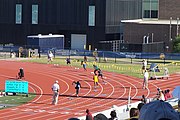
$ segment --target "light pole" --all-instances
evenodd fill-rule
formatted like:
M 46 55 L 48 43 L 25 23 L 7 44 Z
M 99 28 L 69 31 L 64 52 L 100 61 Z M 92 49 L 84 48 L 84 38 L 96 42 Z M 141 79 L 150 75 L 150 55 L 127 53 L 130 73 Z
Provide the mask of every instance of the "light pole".
M 179 34 L 178 30 L 179 32 L 179 25 L 178 27 L 179 22 L 179 18 L 177 18 L 177 37 Z
M 170 17 L 170 21 L 169 32 L 169 41 L 173 40 L 172 39 L 171 37 L 172 27 L 172 17 Z
M 68 40 L 69 52 L 69 60 L 70 58 L 70 51 L 71 47 L 70 44 L 70 40 Z
M 150 34 L 152 35 L 152 44 L 154 40 L 153 41 L 154 37 L 154 33 Z
M 166 49 L 168 53 L 169 46 L 166 46 Z

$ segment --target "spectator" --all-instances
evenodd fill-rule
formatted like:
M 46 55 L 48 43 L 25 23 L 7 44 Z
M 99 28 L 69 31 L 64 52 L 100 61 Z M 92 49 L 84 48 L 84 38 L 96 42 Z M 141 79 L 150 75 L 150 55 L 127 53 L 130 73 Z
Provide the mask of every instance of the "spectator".
M 180 113 L 180 99 L 178 102 L 178 110 Z
M 154 100 L 163 100 L 164 102 L 165 98 L 163 98 L 164 94 L 161 94 L 164 93 L 162 91 L 160 88 L 157 88 L 158 93 L 156 94 L 156 97 L 153 98 Z M 163 99 L 164 99 L 164 100 Z
M 139 111 L 140 111 L 143 105 L 145 105 L 145 103 L 139 103 L 137 107 Z
M 142 100 L 141 98 L 142 103 L 146 104 L 147 103 L 147 99 L 146 99 L 145 95 L 142 95 Z
M 100 113 L 98 114 L 95 116 L 94 115 L 94 120 L 108 120 L 108 119 L 104 114 Z
M 114 109 L 113 112 L 112 110 L 110 114 L 111 118 L 108 119 L 110 120 L 117 120 L 117 118 L 116 111 Z
M 75 118 L 70 118 L 67 120 L 79 120 L 81 119 Z
M 86 111 L 86 120 L 93 120 L 92 114 L 90 112 L 88 108 Z
M 161 100 L 157 100 L 146 104 L 141 108 L 139 116 L 139 120 L 180 120 L 180 116 L 178 112 L 175 111 L 171 105 L 167 102 L 165 102 Z
M 164 91 L 166 92 L 164 94 L 165 100 L 167 100 L 173 97 L 172 96 L 170 93 L 170 90 L 168 89 Z
M 136 108 L 131 108 L 130 111 L 130 118 L 133 117 L 137 117 L 139 114 L 139 110 Z
M 138 118 L 130 118 L 130 120 L 138 120 Z
M 160 90 L 158 100 L 162 100 L 165 101 L 165 99 L 164 94 L 162 90 Z

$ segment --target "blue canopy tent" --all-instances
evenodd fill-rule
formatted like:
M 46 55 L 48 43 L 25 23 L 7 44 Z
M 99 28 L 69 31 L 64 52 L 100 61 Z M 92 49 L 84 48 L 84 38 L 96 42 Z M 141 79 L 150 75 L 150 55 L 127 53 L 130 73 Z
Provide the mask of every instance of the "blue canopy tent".
M 150 79 L 160 79 L 167 78 L 168 80 L 169 74 L 169 73 L 167 68 L 164 68 L 164 74 L 162 75 L 157 75 L 156 72 L 160 72 L 160 70 L 157 64 L 155 63 L 151 63 L 149 70 L 150 73 L 151 71 L 150 75 Z
M 176 86 L 172 93 L 172 94 L 174 98 L 178 98 L 180 101 L 180 86 Z

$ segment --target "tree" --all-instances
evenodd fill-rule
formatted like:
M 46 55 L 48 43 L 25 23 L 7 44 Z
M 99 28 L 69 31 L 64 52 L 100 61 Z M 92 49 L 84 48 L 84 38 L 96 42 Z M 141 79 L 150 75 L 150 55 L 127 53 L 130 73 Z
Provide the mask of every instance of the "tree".
M 180 52 L 180 36 L 178 36 L 178 38 L 177 36 L 175 40 L 173 40 L 173 51 L 177 53 Z

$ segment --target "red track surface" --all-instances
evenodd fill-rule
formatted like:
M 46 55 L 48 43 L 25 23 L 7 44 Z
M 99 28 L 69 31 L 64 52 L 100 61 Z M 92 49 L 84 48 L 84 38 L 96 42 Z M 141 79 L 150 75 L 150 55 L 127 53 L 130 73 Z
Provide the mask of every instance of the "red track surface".
M 114 105 L 120 106 L 127 104 L 127 100 L 129 91 L 129 87 L 131 87 L 131 94 L 132 102 L 136 102 L 141 95 L 143 94 L 149 97 L 153 97 L 157 92 L 157 86 L 164 90 L 168 88 L 172 91 L 176 87 L 174 86 L 180 85 L 180 74 L 172 74 L 169 79 L 159 80 L 153 80 L 149 81 L 149 89 L 145 90 L 142 89 L 142 79 L 136 78 L 115 73 L 108 72 L 104 72 L 104 74 L 107 78 L 106 79 L 107 84 L 102 84 L 100 79 L 100 87 L 94 92 L 93 86 L 92 73 L 91 75 L 92 70 L 85 71 L 82 69 L 76 69 L 73 67 L 68 67 L 62 66 L 56 67 L 52 65 L 31 63 L 20 62 L 10 61 L 0 61 L 0 89 L 4 89 L 5 80 L 11 78 L 15 77 L 20 67 L 23 67 L 25 72 L 25 78 L 29 83 L 29 92 L 33 92 L 37 93 L 37 97 L 32 101 L 26 104 L 20 106 L 2 110 L 0 112 L 0 120 L 5 120 L 9 119 L 14 120 L 38 120 L 46 119 L 50 120 L 52 119 L 65 120 L 69 118 L 74 117 L 84 116 L 87 108 L 93 113 L 109 109 Z M 51 87 L 55 80 L 59 80 L 61 97 L 60 95 L 58 105 L 51 105 L 52 95 Z M 75 90 L 72 84 L 73 80 L 81 80 L 82 87 L 80 91 L 79 97 L 75 97 Z

